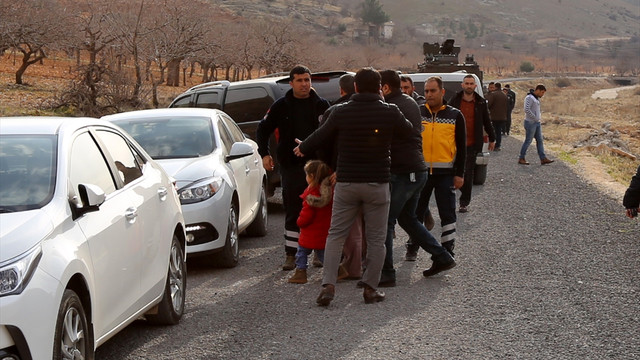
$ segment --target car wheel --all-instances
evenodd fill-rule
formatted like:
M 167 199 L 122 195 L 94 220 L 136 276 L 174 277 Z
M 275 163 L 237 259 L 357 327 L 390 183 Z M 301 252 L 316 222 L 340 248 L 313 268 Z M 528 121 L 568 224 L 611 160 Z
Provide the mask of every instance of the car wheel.
M 231 268 L 237 265 L 239 258 L 239 254 L 238 237 L 239 239 L 237 209 L 236 205 L 232 201 L 230 208 L 228 218 L 228 224 L 227 233 L 224 246 L 221 252 L 214 254 L 214 260 L 215 264 L 220 267 Z
M 174 235 L 172 240 L 168 270 L 168 274 L 162 299 L 158 305 L 156 314 L 148 314 L 146 317 L 150 323 L 158 325 L 173 325 L 178 323 L 184 312 L 185 297 L 187 280 L 186 277 L 186 265 L 184 253 L 178 237 Z
M 53 355 L 53 359 L 57 360 L 66 359 L 77 359 L 94 360 L 94 355 L 93 342 L 91 337 L 91 333 L 83 306 L 77 294 L 73 290 L 67 289 L 64 291 L 57 318 L 54 338 Z
M 485 183 L 487 175 L 487 165 L 476 165 L 474 173 L 473 185 L 482 185 Z
M 268 221 L 267 217 L 268 213 L 267 204 L 267 198 L 265 185 L 263 184 L 261 189 L 260 200 L 258 207 L 258 212 L 254 220 L 246 230 L 246 234 L 250 236 L 265 236 L 267 233 L 267 227 Z

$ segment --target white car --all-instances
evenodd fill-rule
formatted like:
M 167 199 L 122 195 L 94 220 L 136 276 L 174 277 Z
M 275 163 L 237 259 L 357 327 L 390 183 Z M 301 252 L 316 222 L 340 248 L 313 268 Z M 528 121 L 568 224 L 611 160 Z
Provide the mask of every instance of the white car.
M 130 323 L 144 314 L 151 323 L 176 324 L 184 312 L 186 279 L 184 222 L 175 188 L 170 178 L 131 137 L 109 122 L 88 118 L 17 117 L 0 119 L 0 359 L 93 359 L 94 350 Z
M 177 181 L 178 191 L 187 227 L 187 253 L 196 256 L 211 256 L 213 264 L 222 267 L 235 267 L 239 259 L 238 236 L 243 231 L 252 236 L 265 236 L 267 228 L 266 172 L 263 167 L 261 158 L 257 151 L 257 144 L 245 136 L 233 120 L 225 113 L 219 110 L 202 108 L 170 108 L 127 112 L 103 117 L 123 128 Z

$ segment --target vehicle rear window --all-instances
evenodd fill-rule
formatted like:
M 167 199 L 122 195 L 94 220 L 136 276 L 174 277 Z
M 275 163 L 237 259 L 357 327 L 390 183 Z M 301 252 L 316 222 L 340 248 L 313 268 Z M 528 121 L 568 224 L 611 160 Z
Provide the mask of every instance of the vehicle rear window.
M 117 121 L 116 123 L 130 134 L 145 150 L 153 159 L 184 158 L 204 156 L 214 152 L 215 146 L 210 118 L 202 117 L 175 117 L 171 118 L 162 118 L 125 121 Z

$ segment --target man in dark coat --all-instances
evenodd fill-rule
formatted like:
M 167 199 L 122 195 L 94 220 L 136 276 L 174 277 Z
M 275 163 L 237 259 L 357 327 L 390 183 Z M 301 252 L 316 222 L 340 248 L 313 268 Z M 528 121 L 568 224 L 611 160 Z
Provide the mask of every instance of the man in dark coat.
M 626 214 L 629 218 L 633 218 L 637 216 L 640 209 L 640 166 L 639 166 L 636 173 L 632 178 L 631 182 L 628 188 L 625 193 L 623 200 L 623 204 L 626 210 Z

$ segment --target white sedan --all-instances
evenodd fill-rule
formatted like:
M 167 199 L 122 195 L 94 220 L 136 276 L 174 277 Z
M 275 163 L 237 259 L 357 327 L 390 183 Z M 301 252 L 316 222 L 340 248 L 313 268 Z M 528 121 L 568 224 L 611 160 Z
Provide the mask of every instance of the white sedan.
M 152 323 L 177 324 L 184 311 L 186 280 L 184 221 L 176 191 L 170 178 L 130 136 L 109 122 L 88 118 L 16 117 L 0 119 L 0 358 L 39 359 L 92 359 L 95 349 L 131 322 L 143 315 Z
M 125 129 L 176 181 L 187 227 L 187 253 L 196 256 L 211 256 L 214 265 L 225 267 L 236 267 L 239 258 L 238 235 L 242 232 L 252 236 L 265 236 L 267 228 L 266 174 L 255 142 L 245 136 L 233 120 L 225 113 L 219 110 L 200 108 L 170 108 L 127 112 L 103 117 Z

